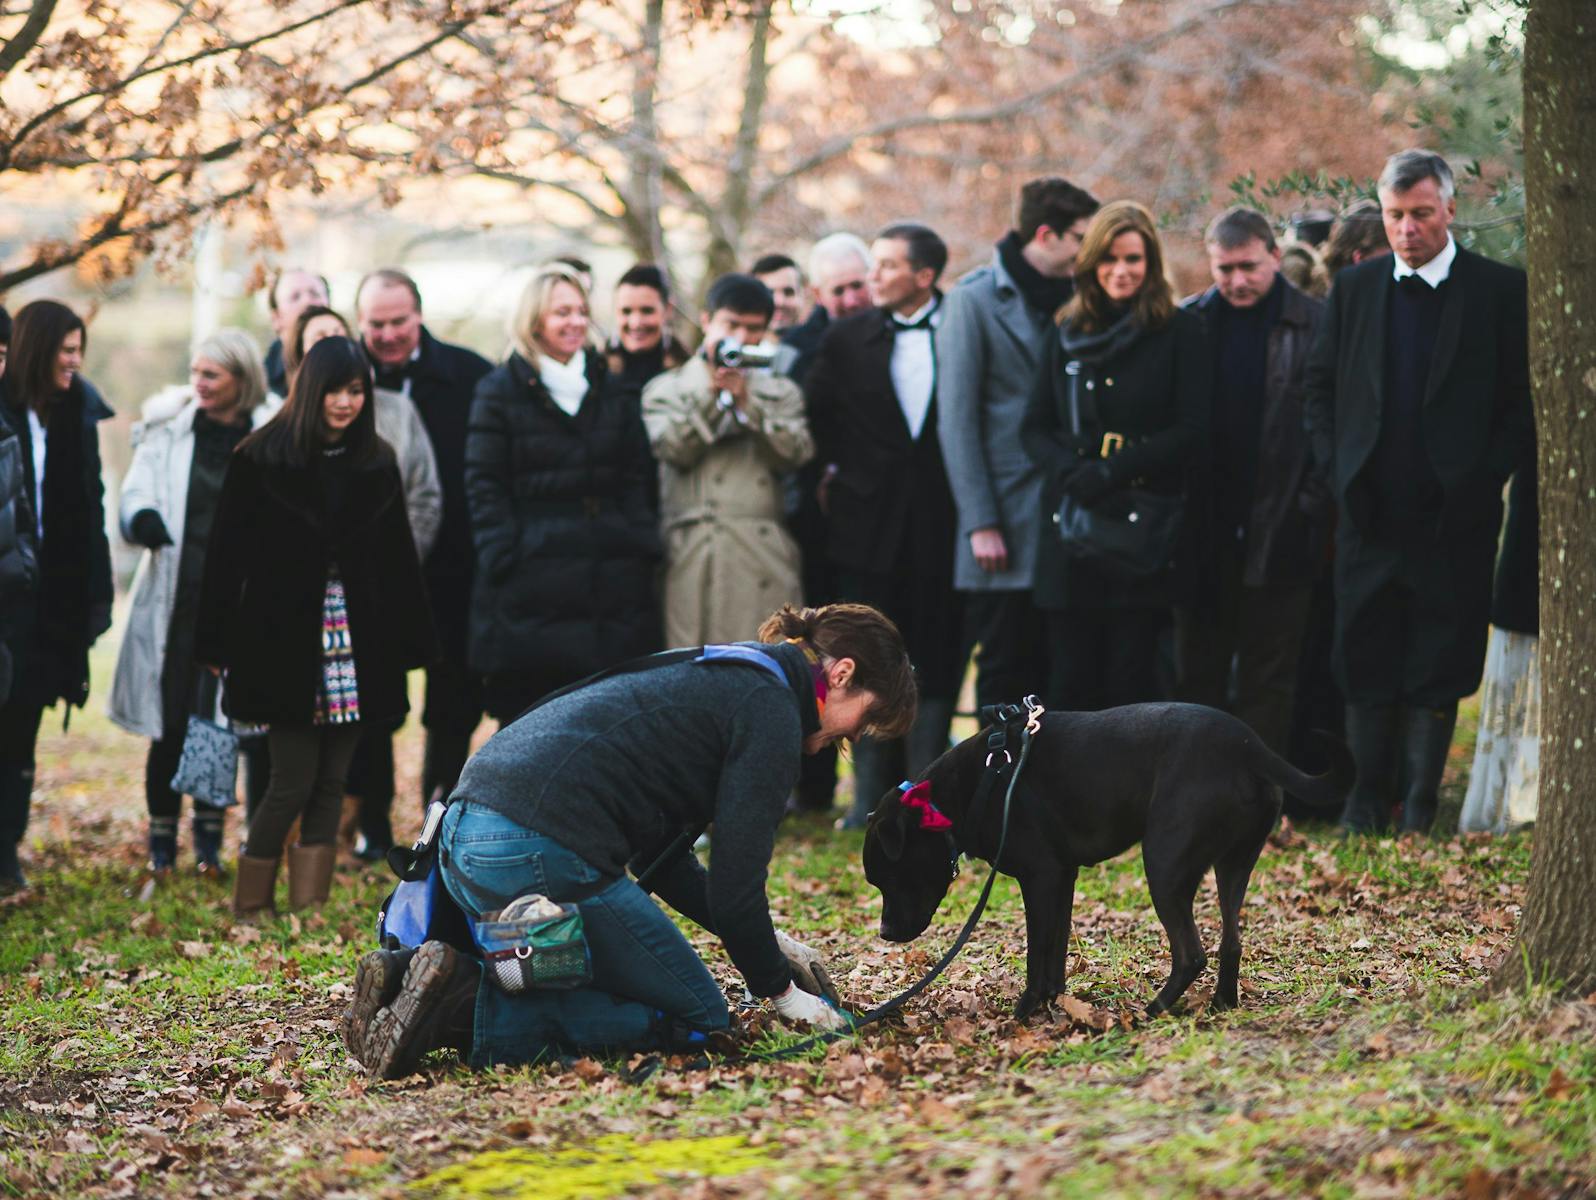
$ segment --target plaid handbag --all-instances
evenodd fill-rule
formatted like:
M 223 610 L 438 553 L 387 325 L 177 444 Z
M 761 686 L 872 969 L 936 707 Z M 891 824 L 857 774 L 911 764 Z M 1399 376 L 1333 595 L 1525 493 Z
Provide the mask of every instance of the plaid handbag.
M 226 808 L 236 804 L 236 782 L 239 751 L 238 735 L 227 725 L 222 725 L 205 715 L 217 712 L 218 681 L 208 670 L 200 670 L 201 678 L 196 688 L 196 713 L 189 716 L 180 761 L 171 782 L 173 790 L 216 808 Z

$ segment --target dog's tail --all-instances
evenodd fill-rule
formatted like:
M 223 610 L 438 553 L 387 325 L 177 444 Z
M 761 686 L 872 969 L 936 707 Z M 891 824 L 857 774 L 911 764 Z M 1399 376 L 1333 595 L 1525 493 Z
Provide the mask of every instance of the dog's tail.
M 1330 767 L 1324 774 L 1308 775 L 1259 742 L 1256 760 L 1259 772 L 1287 792 L 1311 807 L 1324 810 L 1341 809 L 1355 781 L 1355 762 L 1345 742 L 1331 733 L 1315 729 L 1309 736 L 1329 759 Z

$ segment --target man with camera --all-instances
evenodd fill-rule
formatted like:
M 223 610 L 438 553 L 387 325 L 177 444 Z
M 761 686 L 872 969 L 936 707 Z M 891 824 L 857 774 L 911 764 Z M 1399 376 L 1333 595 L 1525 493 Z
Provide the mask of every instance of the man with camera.
M 678 368 L 654 378 L 643 391 L 642 410 L 650 441 L 661 468 L 661 514 L 666 542 L 665 631 L 668 646 L 684 646 L 752 639 L 763 618 L 783 604 L 801 601 L 799 549 L 784 525 L 780 476 L 807 461 L 814 450 L 798 386 L 767 369 L 776 348 L 760 345 L 774 313 L 774 296 L 763 283 L 749 275 L 729 274 L 711 284 L 701 322 L 704 338 L 700 353 Z

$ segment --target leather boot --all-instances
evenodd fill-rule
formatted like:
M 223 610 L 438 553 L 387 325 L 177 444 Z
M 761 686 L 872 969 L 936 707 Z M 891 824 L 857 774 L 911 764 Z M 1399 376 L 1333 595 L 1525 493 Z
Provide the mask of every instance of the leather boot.
M 275 886 L 280 857 L 259 858 L 241 854 L 238 860 L 233 893 L 233 914 L 239 921 L 252 921 L 276 915 L 275 900 Z
M 401 990 L 391 1005 L 381 1009 L 370 1023 L 366 1044 L 368 1073 L 374 1078 L 399 1079 L 414 1073 L 423 1057 L 436 1049 L 453 1048 L 468 1057 L 472 1038 L 477 993 L 481 978 L 481 964 L 440 941 L 428 941 L 418 949 L 408 965 Z
M 202 878 L 217 880 L 225 880 L 226 872 L 221 861 L 225 816 L 224 810 L 196 801 L 193 808 L 192 833 L 196 874 Z
M 336 863 L 337 849 L 336 842 L 307 845 L 293 845 L 288 849 L 289 909 L 294 910 L 321 907 L 328 899 L 331 881 Z
M 370 1056 L 369 1041 L 371 1023 L 380 1010 L 391 1006 L 400 992 L 407 969 L 416 952 L 416 947 L 396 950 L 379 949 L 365 954 L 357 967 L 353 999 L 343 1018 L 341 1028 L 344 1042 L 349 1054 L 365 1066 Z
M 1455 726 L 1457 707 L 1453 704 L 1438 708 L 1402 708 L 1400 716 L 1401 747 L 1398 761 L 1399 793 L 1402 803 L 1402 831 L 1427 833 L 1433 824 L 1438 804 L 1438 792 Z
M 1347 799 L 1340 823 L 1346 833 L 1380 833 L 1388 828 L 1392 802 L 1393 755 L 1396 731 L 1396 708 L 1391 705 L 1348 705 L 1346 709 L 1346 730 L 1348 746 L 1356 763 L 1357 775 L 1353 789 Z

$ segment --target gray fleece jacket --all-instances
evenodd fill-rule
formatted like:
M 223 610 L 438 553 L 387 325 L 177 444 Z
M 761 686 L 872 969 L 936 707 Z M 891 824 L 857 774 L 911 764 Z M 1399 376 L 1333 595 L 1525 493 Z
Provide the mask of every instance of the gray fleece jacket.
M 760 647 L 777 659 L 787 682 L 760 666 L 740 661 L 688 662 L 609 677 L 545 704 L 501 730 L 468 762 L 451 800 L 486 807 L 566 846 L 607 876 L 619 877 L 629 863 L 645 868 L 684 827 L 712 824 L 714 835 L 708 872 L 691 853 L 682 854 L 654 879 L 655 893 L 696 923 L 717 934 L 754 995 L 775 996 L 791 983 L 790 970 L 776 943 L 764 890 L 775 837 L 788 795 L 798 778 L 803 736 L 819 726 L 813 678 L 802 651 L 791 645 Z

